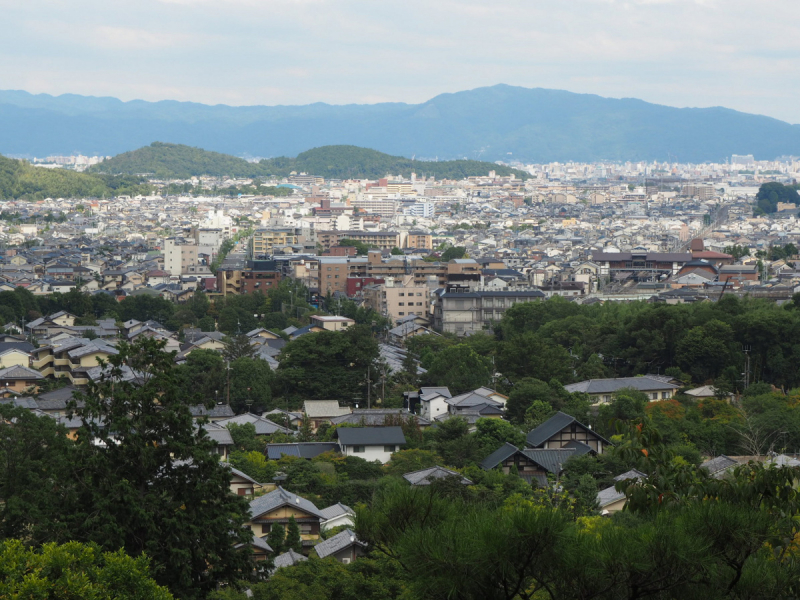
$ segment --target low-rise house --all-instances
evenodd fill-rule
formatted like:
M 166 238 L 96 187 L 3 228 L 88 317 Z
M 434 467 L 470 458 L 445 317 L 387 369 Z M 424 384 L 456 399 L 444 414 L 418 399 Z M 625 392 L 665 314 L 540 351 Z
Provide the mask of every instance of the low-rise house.
M 616 393 L 624 389 L 634 389 L 645 393 L 651 401 L 671 399 L 681 386 L 671 382 L 671 378 L 652 375 L 647 376 L 604 379 L 592 379 L 564 386 L 567 391 L 571 393 L 579 392 L 589 395 L 592 403 L 605 403 L 610 402 Z
M 355 409 L 349 414 L 344 415 L 331 419 L 331 423 L 335 425 L 348 424 L 366 426 L 385 426 L 398 425 L 412 418 L 421 429 L 429 426 L 430 422 L 426 419 L 411 413 L 405 409 L 393 409 Z
M 314 551 L 319 558 L 326 558 L 331 557 L 344 564 L 350 564 L 358 558 L 366 553 L 367 544 L 358 540 L 354 532 L 349 529 L 345 529 L 334 536 L 321 542 L 314 547 Z
M 252 530 L 255 537 L 266 537 L 274 525 L 280 524 L 285 530 L 292 516 L 299 526 L 301 539 L 304 547 L 312 547 L 320 538 L 321 524 L 325 519 L 317 507 L 310 501 L 296 494 L 291 493 L 280 487 L 250 502 L 250 518 L 247 524 Z
M 528 448 L 520 449 L 510 443 L 506 443 L 483 460 L 479 465 L 485 470 L 489 470 L 499 467 L 508 475 L 513 467 L 522 479 L 542 487 L 548 487 L 548 476 L 558 477 L 562 473 L 564 463 L 573 456 L 587 453 L 591 451 L 588 447 L 579 449 L 574 447 L 569 448 L 535 449 Z
M 598 508 L 604 516 L 622 510 L 627 502 L 626 494 L 622 491 L 617 491 L 615 485 L 613 485 L 598 492 L 596 497 Z M 626 480 L 638 480 L 646 477 L 645 474 L 635 469 L 633 469 L 614 478 L 615 483 Z
M 38 390 L 38 385 L 44 378 L 39 372 L 24 366 L 15 365 L 10 367 L 0 369 L 0 394 L 7 395 L 11 394 L 36 393 Z
M 354 521 L 355 513 L 352 508 L 341 503 L 338 503 L 320 510 L 320 512 L 323 516 L 324 520 L 321 525 L 323 532 L 344 525 L 350 527 L 354 526 Z
M 233 467 L 227 463 L 223 463 L 231 472 L 230 485 L 230 489 L 233 494 L 241 496 L 253 496 L 256 490 L 260 490 L 264 487 L 262 483 L 260 483 L 245 473 Z
M 31 353 L 34 349 L 34 346 L 28 342 L 22 341 L 18 342 L 0 342 L 0 368 L 7 368 L 13 366 L 29 366 L 31 359 Z
M 317 431 L 320 425 L 324 423 L 331 424 L 333 418 L 349 414 L 352 410 L 348 407 L 340 407 L 337 400 L 306 400 L 304 403 L 304 411 L 310 427 L 313 432 Z
M 337 429 L 335 433 L 338 440 L 341 453 L 347 456 L 354 456 L 362 458 L 368 461 L 379 461 L 384 464 L 389 462 L 392 454 L 402 449 L 406 442 L 401 426 L 392 426 L 390 427 L 347 427 Z
M 571 416 L 559 411 L 552 417 L 528 433 L 526 437 L 526 443 L 530 448 L 556 449 L 575 446 L 576 442 L 591 449 L 593 453 L 602 454 L 611 443 L 607 440 Z
M 293 566 L 301 562 L 308 560 L 307 557 L 291 549 L 286 552 L 276 557 L 273 562 L 274 568 L 275 569 Z
M 229 458 L 230 453 L 234 448 L 234 442 L 229 430 L 214 423 L 209 422 L 202 425 L 208 437 L 216 443 L 216 451 L 219 456 L 221 461 L 226 462 Z
M 219 402 L 210 408 L 203 405 L 196 405 L 190 406 L 190 411 L 193 419 L 206 419 L 211 422 L 214 422 L 232 417 L 235 415 L 230 405 Z
M 215 421 L 217 425 L 226 427 L 231 424 L 241 425 L 248 424 L 252 424 L 255 428 L 255 436 L 267 436 L 276 433 L 282 433 L 292 435 L 296 432 L 292 430 L 279 425 L 267 419 L 248 413 L 243 414 L 221 419 Z

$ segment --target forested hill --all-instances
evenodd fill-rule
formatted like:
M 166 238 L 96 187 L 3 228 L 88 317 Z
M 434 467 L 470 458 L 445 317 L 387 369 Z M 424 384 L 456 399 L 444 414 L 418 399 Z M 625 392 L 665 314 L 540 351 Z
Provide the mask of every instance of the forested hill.
M 460 179 L 471 176 L 486 176 L 491 171 L 495 171 L 498 176 L 508 176 L 512 174 L 518 178 L 525 179 L 529 177 L 528 173 L 505 166 L 475 160 L 429 161 L 415 161 L 404 157 L 394 156 L 370 149 L 347 145 L 335 145 L 316 148 L 301 153 L 295 158 L 282 157 L 261 161 L 260 165 L 269 174 L 285 176 L 293 171 L 298 173 L 303 172 L 331 179 L 379 179 L 389 174 L 410 177 L 412 171 L 418 175 L 434 176 L 438 179 Z
M 160 178 L 185 178 L 204 175 L 253 178 L 265 174 L 259 165 L 234 156 L 205 150 L 185 145 L 155 142 L 148 146 L 120 154 L 90 168 L 92 172 L 115 174 L 148 174 Z
M 157 177 L 185 178 L 204 175 L 239 177 L 288 177 L 292 172 L 313 174 L 328 179 L 349 179 L 353 178 L 378 179 L 388 174 L 409 177 L 412 172 L 422 175 L 433 175 L 440 179 L 459 179 L 470 176 L 484 176 L 493 170 L 500 176 L 507 176 L 513 173 L 517 178 L 528 178 L 528 173 L 492 163 L 470 160 L 431 162 L 414 161 L 407 158 L 385 154 L 375 150 L 353 146 L 327 146 L 313 149 L 300 153 L 296 158 L 280 157 L 254 163 L 232 156 L 183 145 L 156 142 L 134 151 L 123 153 L 91 168 L 93 172 L 113 174 L 151 174 Z
M 66 170 L 35 167 L 24 161 L 16 160 L 0 156 L 0 199 L 7 200 L 17 199 L 36 200 L 47 198 L 95 198 L 146 193 L 150 192 L 150 187 L 139 178 L 85 174 Z

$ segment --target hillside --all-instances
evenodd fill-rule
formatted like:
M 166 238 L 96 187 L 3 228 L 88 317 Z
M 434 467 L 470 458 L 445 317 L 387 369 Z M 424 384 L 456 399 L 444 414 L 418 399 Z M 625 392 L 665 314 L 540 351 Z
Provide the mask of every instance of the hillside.
M 316 148 L 300 153 L 295 159 L 282 157 L 261 161 L 262 168 L 270 174 L 285 176 L 292 172 L 303 172 L 331 179 L 377 179 L 389 174 L 410 177 L 412 172 L 422 175 L 433 175 L 440 179 L 460 179 L 471 176 L 484 176 L 493 170 L 500 176 L 507 176 L 513 173 L 516 177 L 525 179 L 529 177 L 528 173 L 492 163 L 472 160 L 462 160 L 433 162 L 415 161 L 402 157 L 390 155 L 366 148 L 339 145 Z
M 800 154 L 800 127 L 775 119 L 722 108 L 674 108 L 628 98 L 616 99 L 564 91 L 500 85 L 438 96 L 421 104 L 391 103 L 335 106 L 319 103 L 302 106 L 213 106 L 183 102 L 125 102 L 112 98 L 34 95 L 23 92 L 0 92 L 0 153 L 35 156 L 80 152 L 91 155 L 114 155 L 142 147 L 157 139 L 233 155 L 294 156 L 308 149 L 331 145 L 348 145 L 371 148 L 396 156 L 447 159 L 519 160 L 533 162 L 619 160 L 676 160 L 684 162 L 720 161 L 733 153 L 754 155 L 758 160 Z
M 486 175 L 492 170 L 503 176 L 513 173 L 520 178 L 526 178 L 528 173 L 487 162 L 462 160 L 456 161 L 422 162 L 385 154 L 374 150 L 352 146 L 327 146 L 306 151 L 293 158 L 282 157 L 251 163 L 236 157 L 182 145 L 155 142 L 149 146 L 121 154 L 92 167 L 92 172 L 114 174 L 154 174 L 158 177 L 186 178 L 191 176 L 208 175 L 240 177 L 286 177 L 292 172 L 303 172 L 324 177 L 328 179 L 359 178 L 377 179 L 388 174 L 408 176 L 413 172 L 444 178 L 462 178 L 475 175 Z
M 142 184 L 138 178 L 126 177 L 98 176 L 57 169 L 47 169 L 35 167 L 26 162 L 0 156 L 0 199 L 7 200 L 17 199 L 36 200 L 47 198 L 74 198 L 109 197 L 117 195 L 145 193 L 150 190 L 149 186 Z
M 254 178 L 264 173 L 258 165 L 237 157 L 183 145 L 154 142 L 148 146 L 120 154 L 90 168 L 92 172 L 115 174 L 149 174 L 159 178 L 185 178 L 204 175 Z

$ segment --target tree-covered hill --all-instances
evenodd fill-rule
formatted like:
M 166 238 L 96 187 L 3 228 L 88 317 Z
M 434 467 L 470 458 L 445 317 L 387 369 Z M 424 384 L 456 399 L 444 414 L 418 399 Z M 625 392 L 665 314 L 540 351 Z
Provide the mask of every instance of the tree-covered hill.
M 390 174 L 409 177 L 413 171 L 419 175 L 432 175 L 439 179 L 460 179 L 471 176 L 484 176 L 493 170 L 500 176 L 508 176 L 513 173 L 517 178 L 526 178 L 530 176 L 525 172 L 493 163 L 471 160 L 459 160 L 435 162 L 415 161 L 404 157 L 394 156 L 370 149 L 349 145 L 332 145 L 312 149 L 301 153 L 295 158 L 280 157 L 261 161 L 260 165 L 270 174 L 284 176 L 293 171 L 306 173 L 324 177 L 328 179 L 353 179 L 357 178 L 376 179 Z
M 87 174 L 59 169 L 48 169 L 35 167 L 24 161 L 16 160 L 0 156 L 0 199 L 8 200 L 13 199 L 39 200 L 46 198 L 74 198 L 109 197 L 129 194 L 147 193 L 151 188 L 139 178 Z
M 163 178 L 184 178 L 203 175 L 239 177 L 288 177 L 292 172 L 312 174 L 330 179 L 364 178 L 375 179 L 391 174 L 409 177 L 412 172 L 422 175 L 434 175 L 438 178 L 459 179 L 470 176 L 486 175 L 493 170 L 500 176 L 507 176 L 512 173 L 519 178 L 526 178 L 528 173 L 492 163 L 470 160 L 431 162 L 416 162 L 407 158 L 385 154 L 371 149 L 345 145 L 319 147 L 301 153 L 295 158 L 279 157 L 254 163 L 232 156 L 183 145 L 155 142 L 148 146 L 118 155 L 92 168 L 92 172 L 112 174 L 151 174 Z
M 237 157 L 180 144 L 154 142 L 148 146 L 120 154 L 91 168 L 93 172 L 113 174 L 150 174 L 160 178 L 186 178 L 203 175 L 237 177 L 256 177 L 264 174 L 260 166 Z

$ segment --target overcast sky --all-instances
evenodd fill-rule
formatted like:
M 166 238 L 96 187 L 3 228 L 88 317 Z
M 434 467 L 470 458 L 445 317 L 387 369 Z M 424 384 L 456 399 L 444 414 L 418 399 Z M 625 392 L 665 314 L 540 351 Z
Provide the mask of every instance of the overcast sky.
M 36 93 L 99 95 L 148 100 L 172 99 L 238 105 L 331 103 L 422 102 L 438 94 L 502 83 L 635 98 L 675 106 L 724 106 L 800 123 L 800 2 L 794 0 L 133 0 L 0 0 L 0 89 L 21 89 Z

